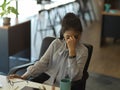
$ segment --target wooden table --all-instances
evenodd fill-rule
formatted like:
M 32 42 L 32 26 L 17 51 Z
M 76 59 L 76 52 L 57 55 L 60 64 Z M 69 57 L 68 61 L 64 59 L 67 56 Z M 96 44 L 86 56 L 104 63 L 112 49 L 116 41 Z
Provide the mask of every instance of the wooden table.
M 10 83 L 8 83 L 8 81 L 6 77 L 7 76 L 4 76 L 0 75 L 0 84 L 2 84 L 2 88 L 0 88 L 0 90 L 21 90 L 23 87 L 28 86 L 36 88 L 41 88 L 42 90 L 44 86 L 46 89 L 47 90 L 61 90 L 57 87 L 55 87 L 47 85 L 37 83 L 23 80 L 19 79 L 13 79 L 10 81 L 14 82 L 13 86 L 10 85 Z
M 104 11 L 103 10 L 102 15 L 107 15 L 116 16 L 120 16 L 120 10 L 113 10 L 112 12 L 112 10 L 109 12 Z
M 17 58 L 20 57 L 24 57 L 28 59 L 29 61 L 31 56 L 30 53 L 31 55 L 31 21 L 29 20 L 27 21 L 26 21 L 19 23 L 9 26 L 0 26 L 0 72 L 3 72 L 7 74 L 9 71 L 10 67 L 9 60 L 10 56 L 14 56 L 14 54 Z

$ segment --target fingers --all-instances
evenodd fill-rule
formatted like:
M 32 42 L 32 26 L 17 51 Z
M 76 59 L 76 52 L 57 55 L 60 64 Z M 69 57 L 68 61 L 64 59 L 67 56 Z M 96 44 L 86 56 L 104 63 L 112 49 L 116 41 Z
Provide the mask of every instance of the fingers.
M 70 36 L 68 40 L 67 38 L 67 42 L 74 41 L 72 42 L 76 42 L 76 40 L 74 36 Z
M 12 74 L 8 76 L 8 79 L 12 79 L 17 78 L 22 79 L 22 77 L 18 75 L 14 74 Z
M 76 41 L 75 37 L 73 36 L 71 36 L 70 39 Z

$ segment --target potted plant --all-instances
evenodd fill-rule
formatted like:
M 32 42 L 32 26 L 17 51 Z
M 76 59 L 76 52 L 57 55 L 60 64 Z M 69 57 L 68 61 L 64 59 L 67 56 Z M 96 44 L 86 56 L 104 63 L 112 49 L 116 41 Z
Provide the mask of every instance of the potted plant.
M 18 12 L 18 10 L 14 7 L 9 4 L 14 0 L 8 0 L 10 1 L 6 0 L 3 0 L 3 2 L 0 6 L 0 15 L 3 19 L 3 25 L 10 25 L 10 17 L 7 16 L 12 13 L 16 15 L 20 14 Z

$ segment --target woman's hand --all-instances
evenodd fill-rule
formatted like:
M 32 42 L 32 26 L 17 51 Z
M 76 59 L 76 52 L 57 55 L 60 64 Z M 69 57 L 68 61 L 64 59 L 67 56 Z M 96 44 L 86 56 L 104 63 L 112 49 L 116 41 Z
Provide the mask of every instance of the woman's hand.
M 9 79 L 14 79 L 15 78 L 24 79 L 24 78 L 16 74 L 12 74 L 6 77 Z
M 68 40 L 67 38 L 66 44 L 67 42 L 67 46 L 69 50 L 69 56 L 76 56 L 76 47 L 77 41 L 74 36 L 71 36 L 71 38 L 70 36 Z

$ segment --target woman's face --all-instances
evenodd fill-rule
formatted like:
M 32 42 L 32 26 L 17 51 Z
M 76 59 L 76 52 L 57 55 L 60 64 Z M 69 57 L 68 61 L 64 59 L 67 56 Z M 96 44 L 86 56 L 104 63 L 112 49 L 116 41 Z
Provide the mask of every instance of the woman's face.
M 70 29 L 66 31 L 65 32 L 63 35 L 66 42 L 70 37 L 71 37 L 75 38 L 77 42 L 78 41 L 79 41 L 81 37 L 81 33 L 80 32 L 76 32 L 75 30 L 71 28 L 72 29 Z

